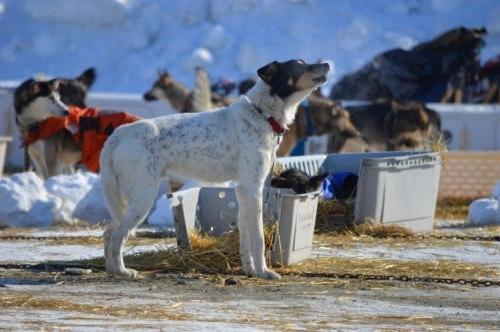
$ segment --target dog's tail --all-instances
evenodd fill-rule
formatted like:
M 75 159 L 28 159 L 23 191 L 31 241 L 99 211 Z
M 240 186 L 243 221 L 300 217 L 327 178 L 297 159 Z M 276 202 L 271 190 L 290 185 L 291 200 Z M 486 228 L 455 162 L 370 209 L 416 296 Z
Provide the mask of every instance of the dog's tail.
M 100 156 L 100 173 L 103 193 L 105 198 L 105 201 L 111 216 L 114 222 L 122 222 L 126 208 L 126 203 L 120 192 L 119 182 L 113 162 L 113 154 L 120 141 L 119 136 L 110 136 L 104 146 Z

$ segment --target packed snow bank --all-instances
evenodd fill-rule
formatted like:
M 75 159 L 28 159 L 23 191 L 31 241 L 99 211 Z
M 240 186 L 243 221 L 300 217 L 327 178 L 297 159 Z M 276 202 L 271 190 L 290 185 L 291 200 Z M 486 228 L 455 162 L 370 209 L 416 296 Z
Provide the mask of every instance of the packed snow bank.
M 78 200 L 72 214 L 74 218 L 90 223 L 95 224 L 102 223 L 108 221 L 112 219 L 108 211 L 105 203 L 105 199 L 103 194 L 102 189 L 100 178 L 92 185 L 92 186 L 85 196 Z
M 62 208 L 63 204 L 62 199 L 47 192 L 42 181 L 33 173 L 29 172 L 14 175 L 8 178 L 0 178 L 0 226 L 25 227 L 43 227 L 51 225 L 54 221 L 58 211 Z
M 491 198 L 487 198 L 479 199 L 471 203 L 469 207 L 468 219 L 467 222 L 471 225 L 483 226 L 484 225 L 500 225 L 500 211 L 499 207 L 500 189 L 500 183 L 497 183 L 494 189 L 493 189 Z
M 50 178 L 44 182 L 32 172 L 17 173 L 9 178 L 0 178 L 0 226 L 17 227 L 45 227 L 55 224 L 73 224 L 76 220 L 96 224 L 109 222 L 111 218 L 106 207 L 99 176 L 89 172 L 80 172 L 70 175 L 61 175 Z M 164 195 L 159 198 L 146 222 L 156 226 L 173 227 L 173 220 L 170 202 Z
M 71 220 L 74 218 L 73 213 L 77 204 L 85 197 L 95 183 L 100 181 L 96 174 L 87 172 L 77 172 L 76 174 L 70 175 L 60 175 L 49 178 L 44 182 L 44 186 L 48 193 L 58 197 L 62 200 L 62 205 L 57 212 L 55 219 L 64 222 L 71 223 Z M 86 220 L 88 219 L 81 218 L 81 220 Z
M 164 195 L 162 195 L 157 201 L 152 211 L 147 220 L 148 224 L 153 226 L 166 227 L 170 227 L 174 224 L 171 204 L 171 200 Z
M 193 66 L 204 65 L 213 78 L 243 79 L 255 74 L 256 69 L 269 61 L 296 58 L 314 61 L 320 58 L 335 60 L 336 74 L 332 81 L 358 68 L 383 51 L 393 48 L 410 48 L 456 26 L 476 27 L 485 26 L 488 30 L 487 44 L 481 55 L 483 61 L 500 53 L 500 2 L 496 0 L 406 0 L 373 1 L 359 0 L 340 1 L 300 0 L 87 0 L 83 1 L 53 0 L 0 0 L 0 80 L 23 79 L 40 72 L 50 75 L 75 75 L 89 66 L 96 65 L 99 77 L 93 90 L 142 93 L 149 88 L 156 77 L 156 70 L 166 68 L 174 77 L 191 86 L 194 81 Z

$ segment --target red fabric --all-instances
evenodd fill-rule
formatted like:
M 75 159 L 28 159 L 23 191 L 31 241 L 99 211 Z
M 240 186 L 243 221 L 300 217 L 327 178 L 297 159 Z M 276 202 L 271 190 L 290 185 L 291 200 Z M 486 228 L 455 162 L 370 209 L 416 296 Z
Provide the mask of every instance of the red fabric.
M 267 118 L 268 123 L 270 124 L 272 128 L 276 133 L 280 135 L 284 133 L 285 132 L 285 128 L 271 116 L 272 117 Z
M 106 140 L 111 134 L 115 128 L 121 125 L 131 123 L 141 119 L 133 115 L 123 112 L 107 112 L 92 108 L 84 108 L 70 107 L 68 110 L 69 114 L 63 117 L 51 117 L 39 123 L 34 127 L 25 135 L 23 145 L 27 146 L 41 139 L 46 139 L 52 137 L 62 130 L 66 130 L 71 133 L 72 137 L 76 144 L 82 148 L 82 157 L 81 161 L 90 171 L 99 172 L 99 161 L 100 153 Z

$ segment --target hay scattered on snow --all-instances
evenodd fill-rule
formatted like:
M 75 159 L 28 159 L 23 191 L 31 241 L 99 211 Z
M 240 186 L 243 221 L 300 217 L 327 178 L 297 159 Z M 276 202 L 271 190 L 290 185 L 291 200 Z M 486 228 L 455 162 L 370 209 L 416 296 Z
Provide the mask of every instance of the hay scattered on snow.
M 341 202 L 334 200 L 319 200 L 316 221 L 316 233 L 325 234 L 331 233 L 338 234 L 365 235 L 378 238 L 389 237 L 407 237 L 415 235 L 412 231 L 403 227 L 392 225 L 386 225 L 368 220 L 361 224 L 356 224 L 353 217 L 354 213 L 354 201 Z
M 302 274 L 313 273 L 319 276 L 322 274 L 328 275 L 333 273 L 338 274 L 363 274 L 368 275 L 372 274 L 394 276 L 421 277 L 420 276 L 459 279 L 463 278 L 470 279 L 489 279 L 500 280 L 500 273 L 497 267 L 480 264 L 443 260 L 432 261 L 430 260 L 398 260 L 370 259 L 366 258 L 360 259 L 344 258 L 327 257 L 302 262 L 290 267 L 280 269 L 279 272 L 283 274 Z
M 466 219 L 468 215 L 469 204 L 475 199 L 461 198 L 444 198 L 437 201 L 435 217 L 437 218 L 446 219 Z
M 190 244 L 191 246 L 189 250 L 183 250 L 176 247 L 170 247 L 166 249 L 159 249 L 153 252 L 139 253 L 123 257 L 127 267 L 143 271 L 153 271 L 164 270 L 170 272 L 194 272 L 216 274 L 216 273 L 231 274 L 241 272 L 241 263 L 239 253 L 239 234 L 237 230 L 232 230 L 219 237 L 215 237 L 197 232 L 192 231 L 190 234 Z M 270 262 L 270 250 L 273 243 L 276 230 L 276 225 L 264 227 L 266 254 L 267 261 Z M 82 266 L 90 268 L 104 268 L 104 259 L 102 258 L 79 261 Z
M 178 320 L 183 320 L 192 319 L 192 316 L 184 312 L 181 307 L 180 311 L 175 313 L 175 307 L 165 307 L 163 306 L 157 307 L 149 305 L 133 306 L 116 306 L 112 305 L 106 306 L 94 304 L 78 303 L 56 298 L 35 296 L 28 293 L 17 292 L 15 293 L 4 293 L 0 294 L 0 308 L 12 309 L 13 308 L 41 310 L 47 310 L 70 311 L 82 313 L 101 315 L 108 315 L 118 317 L 133 317 L 147 319 L 154 317 L 160 317 L 165 319 Z

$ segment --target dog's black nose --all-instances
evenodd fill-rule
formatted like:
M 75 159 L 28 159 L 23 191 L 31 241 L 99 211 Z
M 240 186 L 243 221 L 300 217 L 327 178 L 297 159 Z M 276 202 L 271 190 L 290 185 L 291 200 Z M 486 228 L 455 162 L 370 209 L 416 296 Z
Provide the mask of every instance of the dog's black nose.
M 146 101 L 150 101 L 157 100 L 157 99 L 152 93 L 148 92 L 146 92 L 145 94 L 144 92 L 143 99 Z
M 65 116 L 69 115 L 69 112 L 66 110 L 63 111 L 63 116 Z

